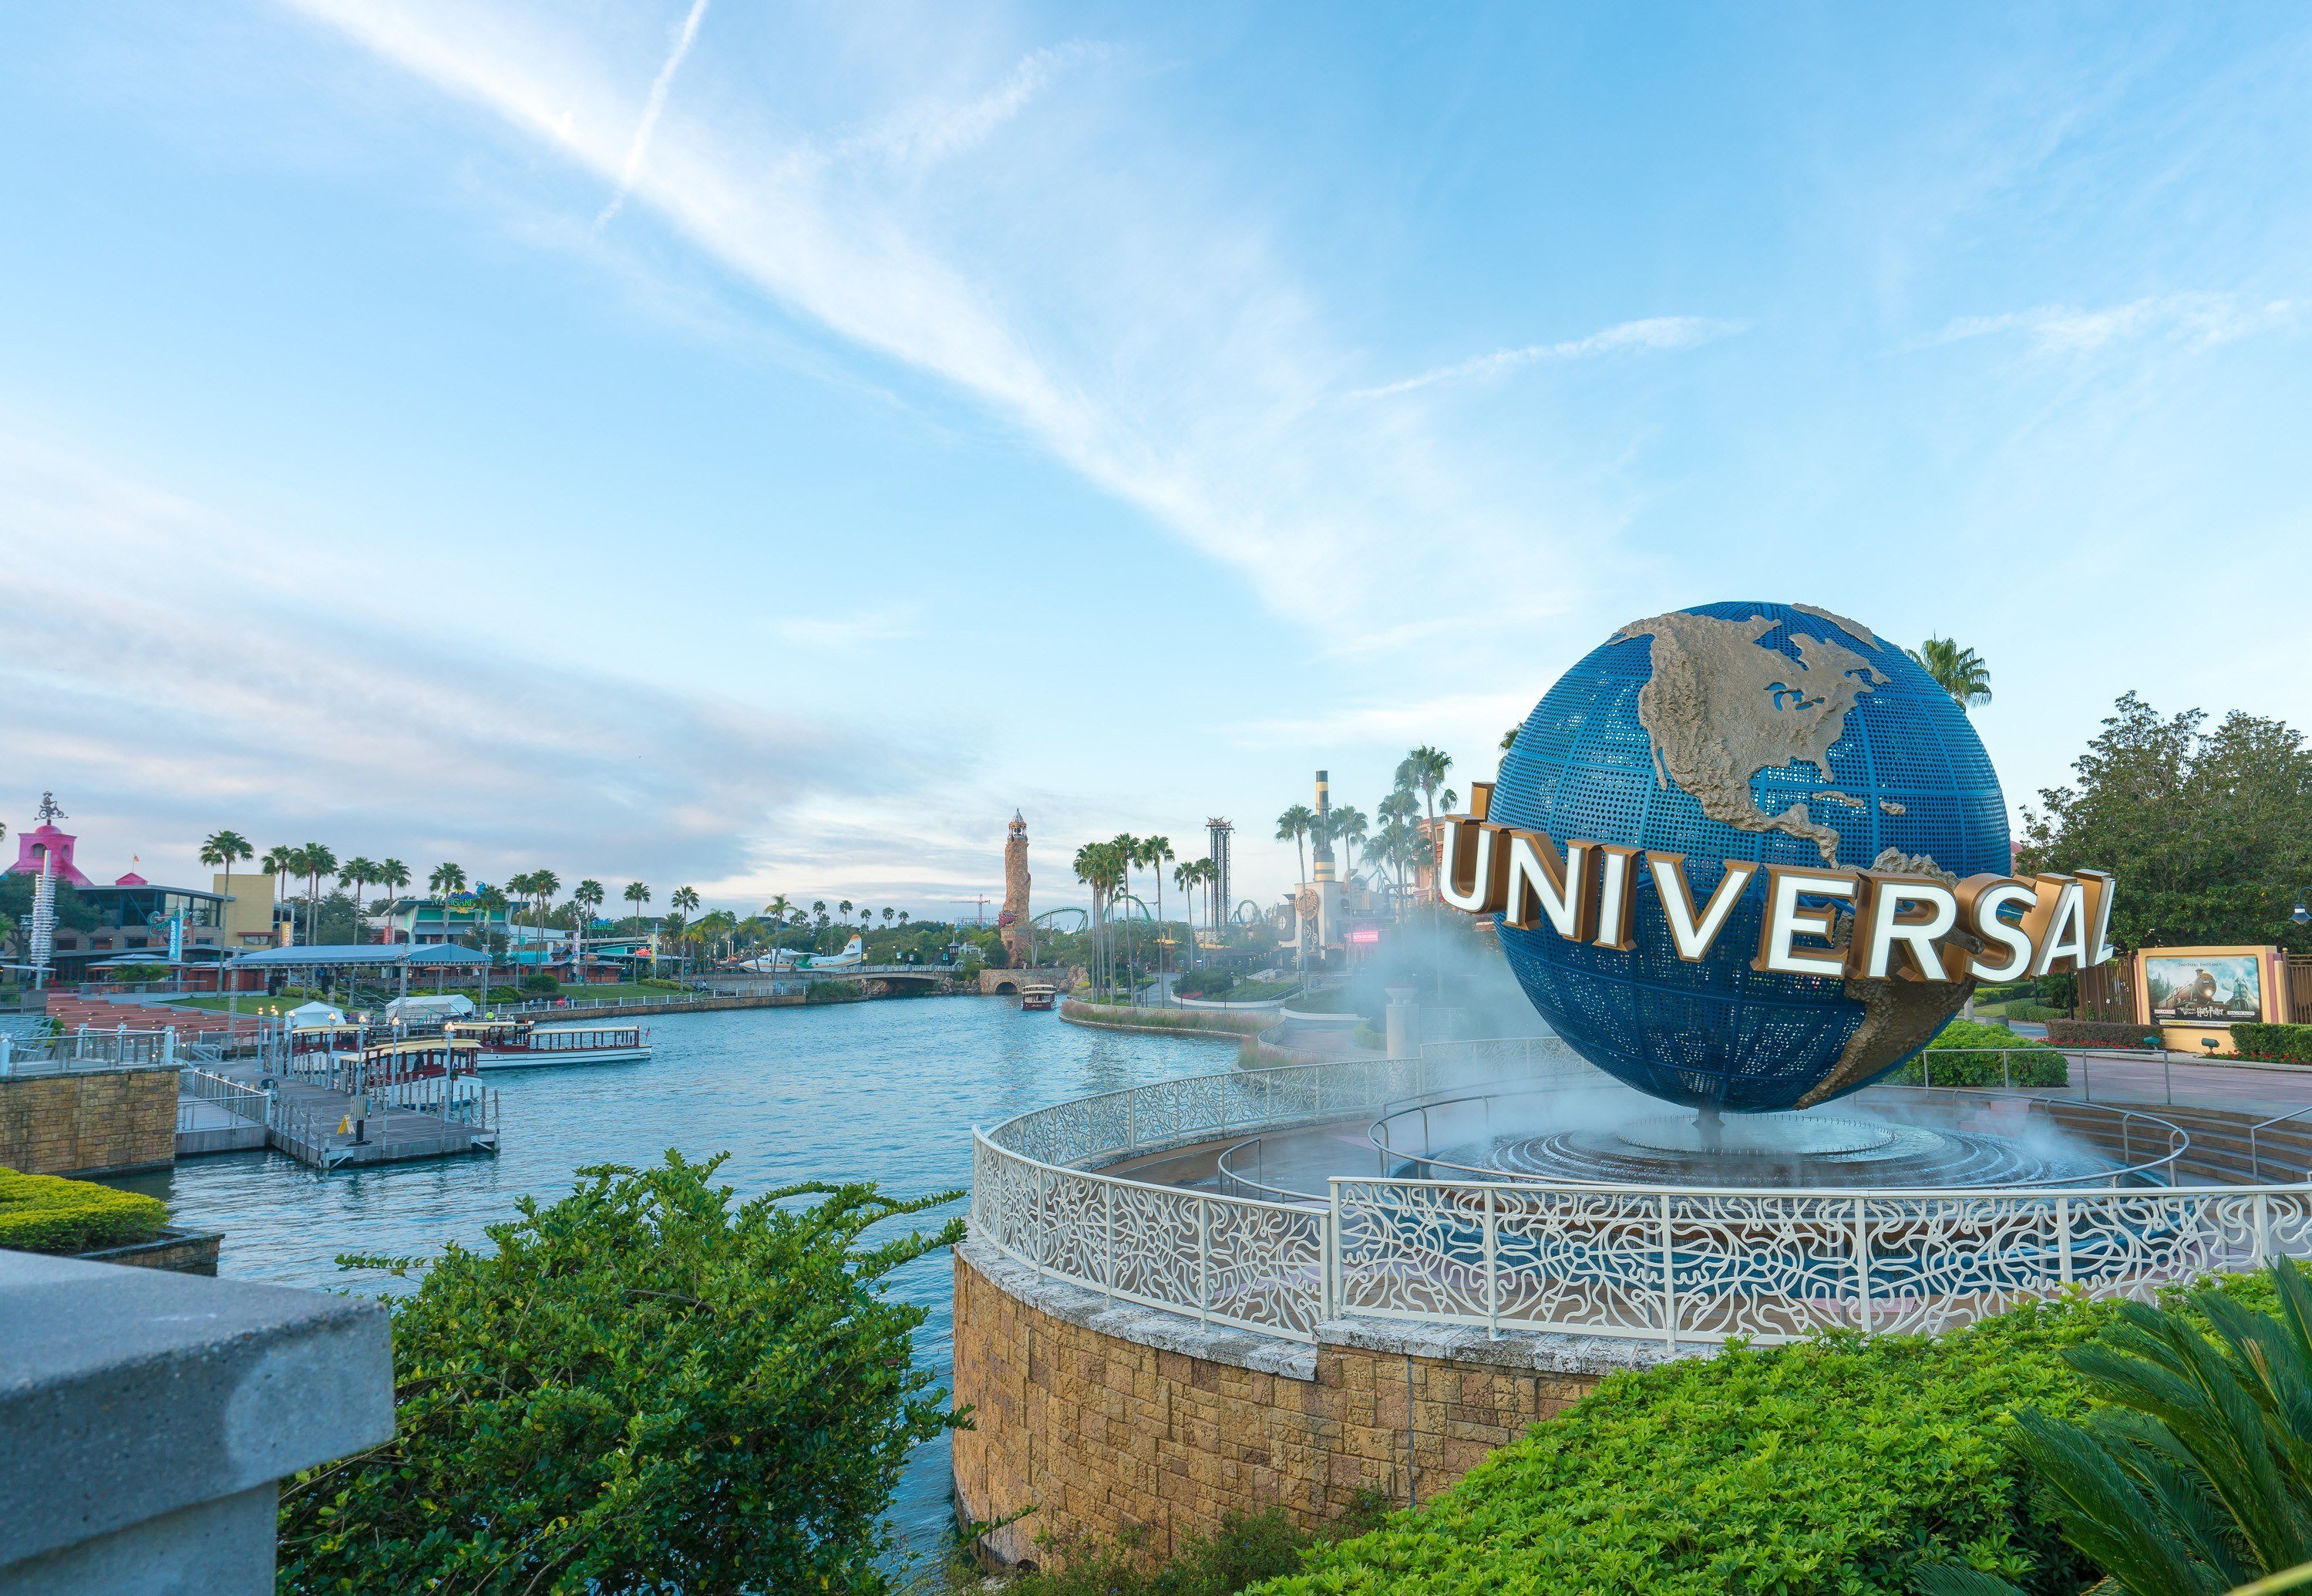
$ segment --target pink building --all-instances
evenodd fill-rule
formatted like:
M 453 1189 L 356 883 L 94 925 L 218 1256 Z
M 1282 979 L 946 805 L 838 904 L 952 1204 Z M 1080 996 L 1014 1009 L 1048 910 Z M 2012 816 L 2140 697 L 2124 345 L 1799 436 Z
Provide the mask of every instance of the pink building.
M 61 832 L 51 820 L 30 831 L 19 832 L 19 855 L 11 871 L 36 876 L 42 873 L 44 860 L 53 857 L 48 866 L 59 879 L 79 888 L 94 885 L 74 862 L 74 836 Z

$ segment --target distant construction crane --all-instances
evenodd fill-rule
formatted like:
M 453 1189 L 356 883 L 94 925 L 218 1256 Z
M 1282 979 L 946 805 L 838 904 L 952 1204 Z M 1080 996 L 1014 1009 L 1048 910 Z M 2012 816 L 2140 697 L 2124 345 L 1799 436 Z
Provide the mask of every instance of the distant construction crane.
M 972 904 L 976 905 L 976 927 L 984 928 L 984 911 L 986 905 L 994 900 L 984 894 L 973 899 L 962 899 L 950 901 L 958 904 Z

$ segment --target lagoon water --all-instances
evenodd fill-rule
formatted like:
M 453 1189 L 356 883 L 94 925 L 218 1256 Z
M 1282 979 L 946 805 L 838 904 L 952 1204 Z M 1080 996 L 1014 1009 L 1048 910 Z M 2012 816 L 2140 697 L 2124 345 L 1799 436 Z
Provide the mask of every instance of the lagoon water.
M 484 1225 L 511 1217 L 517 1197 L 565 1194 L 578 1166 L 655 1163 L 670 1146 L 693 1158 L 730 1152 L 720 1176 L 743 1197 L 793 1180 L 875 1179 L 888 1193 L 913 1195 L 968 1185 L 971 1127 L 1067 1098 L 1230 1067 L 1233 1048 L 1211 1041 L 1089 1030 L 1001 998 L 943 997 L 789 1009 L 671 1015 L 647 1022 L 654 1056 L 648 1063 L 494 1072 L 485 1079 L 503 1092 L 505 1144 L 502 1154 L 320 1175 L 276 1153 L 228 1154 L 187 1161 L 167 1174 L 121 1181 L 170 1198 L 180 1223 L 225 1232 L 220 1274 L 289 1285 L 378 1292 L 383 1277 L 340 1271 L 332 1261 L 340 1252 L 428 1256 L 448 1240 L 482 1245 Z M 949 1447 L 943 1439 L 917 1449 L 893 1510 L 894 1527 L 906 1543 L 925 1550 L 941 1542 L 949 1522 Z M 943 1251 L 894 1276 L 893 1293 L 931 1311 L 917 1336 L 917 1357 L 946 1383 L 951 1363 L 950 1260 Z M 962 1211 L 957 1201 L 917 1223 Z

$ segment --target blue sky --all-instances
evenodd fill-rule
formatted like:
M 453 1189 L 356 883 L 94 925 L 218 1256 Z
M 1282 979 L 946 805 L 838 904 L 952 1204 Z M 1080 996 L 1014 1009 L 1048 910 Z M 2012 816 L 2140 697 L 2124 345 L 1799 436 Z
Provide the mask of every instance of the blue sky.
M 1026 811 L 1048 903 L 1076 844 L 1125 829 L 1193 846 L 1208 813 L 1239 821 L 1244 890 L 1273 897 L 1294 869 L 1266 832 L 1318 766 L 1369 811 L 1406 746 L 1436 741 L 1470 774 L 1563 669 L 1632 618 L 1747 596 L 1822 604 L 1902 640 L 1954 632 L 1990 660 L 1998 697 L 1975 716 L 2015 805 L 2059 778 L 2117 694 L 2312 722 L 2305 427 L 2312 386 L 2312 22 L 2292 8 L 1334 7 L 576 4 L 302 0 L 302 4 L 12 7 L 0 20 L 0 544 L 12 601 L 0 667 L 0 818 L 21 827 L 43 787 L 66 801 L 92 865 L 184 873 L 206 829 L 471 868 L 696 883 L 712 902 L 752 908 L 776 890 L 935 910 L 998 883 L 1002 821 Z

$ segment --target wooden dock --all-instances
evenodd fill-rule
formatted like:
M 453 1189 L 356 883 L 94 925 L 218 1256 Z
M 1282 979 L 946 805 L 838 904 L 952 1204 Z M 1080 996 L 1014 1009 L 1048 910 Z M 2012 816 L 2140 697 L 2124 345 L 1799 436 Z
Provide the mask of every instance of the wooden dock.
M 258 1089 L 255 1082 L 189 1069 L 180 1072 L 177 1156 L 274 1147 L 319 1169 L 328 1169 L 496 1152 L 500 1135 L 495 1093 L 463 1076 L 452 1083 L 438 1079 L 399 1083 L 360 1096 L 320 1082 L 278 1076 L 269 1092 Z

